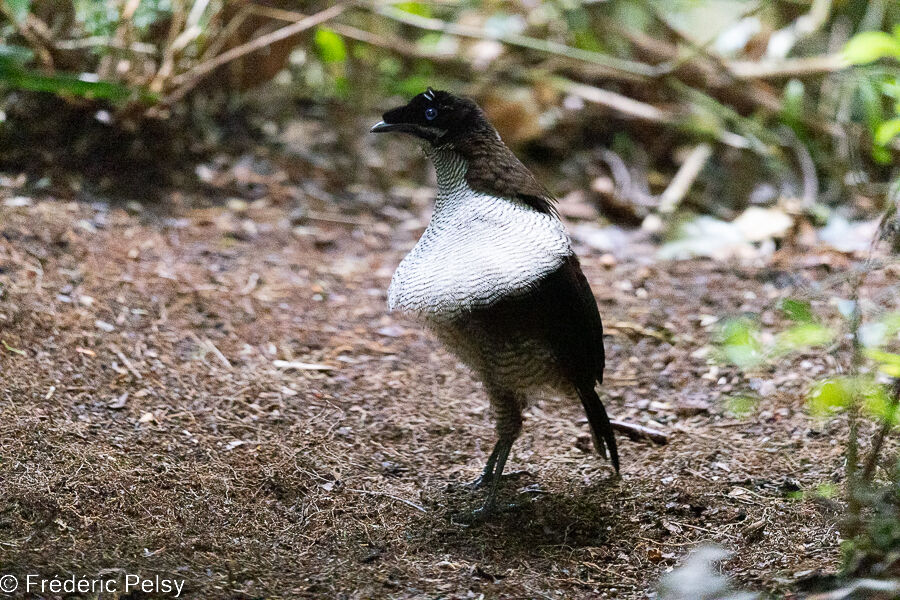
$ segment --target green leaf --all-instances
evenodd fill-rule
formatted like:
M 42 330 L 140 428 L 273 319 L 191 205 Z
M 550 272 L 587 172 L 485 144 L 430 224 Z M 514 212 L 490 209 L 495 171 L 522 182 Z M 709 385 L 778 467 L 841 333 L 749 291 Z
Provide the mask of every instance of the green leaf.
M 729 413 L 738 418 L 745 418 L 755 411 L 758 403 L 757 399 L 753 397 L 745 395 L 739 395 L 728 398 L 726 406 L 726 409 Z
M 325 27 L 319 27 L 316 31 L 314 40 L 320 56 L 323 62 L 328 63 L 342 63 L 346 61 L 347 57 L 347 50 L 346 45 L 342 37 L 334 31 Z
M 876 418 L 882 423 L 892 426 L 896 425 L 897 421 L 897 407 L 890 398 L 887 386 L 881 385 L 871 382 L 864 391 L 864 401 L 863 406 L 867 413 Z
M 32 61 L 34 57 L 34 53 L 31 49 L 22 46 L 7 44 L 0 44 L 0 65 L 14 65 L 23 66 Z
M 839 489 L 834 483 L 828 482 L 820 484 L 816 487 L 815 494 L 822 498 L 831 498 L 837 496 Z
M 900 377 L 900 355 L 875 349 L 865 349 L 864 354 L 869 358 L 879 364 L 879 370 L 892 377 Z
M 727 360 L 744 370 L 752 368 L 759 364 L 763 359 L 762 347 L 758 338 L 758 327 L 749 319 L 744 318 L 730 320 L 724 323 L 721 332 L 721 340 L 722 352 Z
M 802 323 L 810 323 L 814 321 L 810 303 L 805 301 L 787 298 L 779 302 L 779 308 L 785 315 L 789 319 L 795 322 Z
M 9 351 L 16 354 L 24 356 L 26 356 L 26 353 L 22 350 L 15 348 L 11 346 L 4 340 L 0 340 L 5 348 Z
M 829 328 L 817 323 L 801 323 L 777 335 L 775 341 L 773 352 L 776 355 L 782 355 L 794 351 L 803 350 L 814 347 L 829 344 L 834 338 L 834 332 Z
M 791 79 L 785 86 L 782 96 L 782 112 L 786 121 L 792 123 L 797 123 L 801 122 L 805 115 L 805 91 L 804 84 L 799 79 Z
M 47 92 L 62 96 L 72 96 L 98 100 L 108 100 L 114 102 L 121 102 L 136 96 L 145 101 L 153 101 L 153 96 L 140 90 L 132 90 L 126 86 L 114 82 L 104 81 L 91 81 L 69 74 L 59 74 L 47 75 L 34 71 L 0 63 L 0 82 L 14 88 L 39 92 Z
M 394 8 L 405 12 L 424 17 L 431 17 L 431 12 L 430 7 L 428 4 L 420 2 L 403 2 L 392 5 Z
M 887 146 L 894 137 L 900 136 L 900 116 L 881 123 L 878 126 L 875 131 L 874 138 L 874 144 L 881 146 Z
M 824 380 L 818 383 L 808 395 L 807 400 L 812 413 L 821 416 L 825 416 L 846 408 L 850 403 L 853 396 L 854 384 L 851 378 L 841 377 Z
M 846 60 L 853 64 L 867 64 L 883 58 L 890 57 L 900 60 L 900 39 L 885 32 L 875 31 L 867 31 L 856 35 L 848 41 L 843 50 L 843 54 Z
M 24 22 L 30 9 L 31 0 L 0 0 L 4 7 L 4 11 L 8 14 L 18 23 Z

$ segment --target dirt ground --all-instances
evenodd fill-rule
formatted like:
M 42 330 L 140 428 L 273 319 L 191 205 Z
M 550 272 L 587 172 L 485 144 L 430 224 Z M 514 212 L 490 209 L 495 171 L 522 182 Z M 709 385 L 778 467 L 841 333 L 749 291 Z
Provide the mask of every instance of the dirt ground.
M 620 437 L 621 479 L 591 451 L 581 407 L 543 399 L 532 407 L 507 469 L 526 472 L 505 484 L 503 496 L 519 505 L 483 526 L 459 526 L 454 516 L 477 507 L 484 496 L 461 486 L 479 474 L 495 439 L 486 399 L 467 371 L 414 323 L 386 313 L 385 292 L 393 269 L 424 227 L 428 200 L 417 201 L 422 214 L 413 222 L 363 212 L 352 217 L 318 213 L 289 219 L 287 208 L 265 202 L 226 205 L 175 198 L 166 208 L 121 206 L 43 198 L 7 200 L 0 210 L 0 572 L 122 577 L 126 572 L 184 578 L 188 598 L 645 598 L 690 549 L 709 542 L 734 552 L 723 568 L 744 588 L 782 594 L 810 574 L 835 570 L 840 560 L 835 503 L 802 493 L 841 479 L 843 421 L 815 421 L 803 407 L 807 382 L 833 368 L 832 356 L 809 354 L 751 380 L 714 361 L 708 349 L 718 317 L 752 311 L 777 322 L 774 299 L 832 274 L 845 258 L 797 260 L 789 268 L 774 260 L 755 266 L 710 261 L 656 262 L 638 248 L 616 252 L 616 263 L 581 245 L 578 249 L 607 326 L 607 380 L 602 389 L 612 416 L 667 432 L 668 445 Z M 746 416 L 737 414 L 727 398 L 754 389 L 761 400 Z

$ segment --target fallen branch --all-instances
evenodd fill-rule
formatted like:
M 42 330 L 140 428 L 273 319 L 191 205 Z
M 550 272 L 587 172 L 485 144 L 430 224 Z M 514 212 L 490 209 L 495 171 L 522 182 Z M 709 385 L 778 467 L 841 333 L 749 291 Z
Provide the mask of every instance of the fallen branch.
M 144 379 L 141 374 L 133 365 L 123 352 L 114 345 L 110 345 L 110 348 L 117 357 L 121 360 L 123 364 L 130 373 L 138 380 Z
M 274 360 L 272 363 L 274 367 L 284 369 L 302 370 L 311 371 L 330 371 L 334 370 L 334 367 L 326 364 L 307 363 L 296 361 Z
M 636 424 L 615 420 L 610 420 L 610 424 L 614 430 L 620 432 L 633 441 L 639 441 L 643 439 L 647 439 L 656 444 L 661 445 L 667 444 L 669 440 L 668 434 L 664 432 Z
M 693 149 L 661 195 L 658 212 L 662 214 L 670 214 L 674 212 L 691 187 L 704 166 L 712 155 L 712 147 L 707 143 L 700 143 Z

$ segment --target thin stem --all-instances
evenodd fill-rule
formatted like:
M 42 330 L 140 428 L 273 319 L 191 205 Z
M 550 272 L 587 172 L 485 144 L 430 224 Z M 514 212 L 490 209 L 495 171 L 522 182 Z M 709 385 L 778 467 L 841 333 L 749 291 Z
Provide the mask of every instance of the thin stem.
M 848 409 L 848 440 L 846 452 L 846 472 L 848 512 L 850 516 L 849 529 L 854 532 L 859 522 L 861 509 L 857 477 L 859 453 L 859 410 L 860 406 L 859 387 L 856 381 L 863 359 L 862 349 L 859 337 L 859 330 L 861 322 L 861 311 L 859 301 L 859 291 L 865 274 L 864 270 L 859 272 L 853 287 L 853 311 L 850 318 L 850 327 L 852 350 L 850 373 L 854 383 Z
M 900 401 L 900 379 L 893 379 L 890 389 L 889 403 L 887 413 L 881 427 L 875 435 L 860 479 L 867 484 L 871 482 L 884 441 L 887 435 L 893 427 L 897 408 Z
M 169 105 L 180 100 L 207 76 L 218 68 L 236 59 L 261 49 L 274 43 L 298 34 L 335 17 L 345 11 L 346 5 L 342 4 L 337 4 L 327 9 L 323 10 L 297 22 L 256 38 L 233 48 L 209 60 L 194 67 L 187 72 L 175 78 L 173 82 L 177 87 L 164 99 L 162 104 Z
M 653 78 L 662 74 L 659 69 L 651 65 L 619 58 L 596 52 L 573 47 L 549 40 L 544 40 L 518 34 L 509 33 L 497 35 L 491 35 L 480 28 L 445 22 L 439 19 L 420 16 L 389 6 L 360 6 L 389 19 L 424 30 L 440 32 L 461 37 L 483 40 L 494 40 L 510 45 L 534 50 L 606 67 L 609 71 L 608 75 L 637 79 Z

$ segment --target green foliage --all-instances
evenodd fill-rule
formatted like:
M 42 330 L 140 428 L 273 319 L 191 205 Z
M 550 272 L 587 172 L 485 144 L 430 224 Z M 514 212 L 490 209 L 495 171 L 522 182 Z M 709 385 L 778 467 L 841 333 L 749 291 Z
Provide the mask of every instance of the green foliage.
M 0 45 L 0 83 L 8 88 L 39 92 L 47 92 L 62 96 L 67 96 L 98 100 L 104 100 L 116 103 L 137 97 L 146 101 L 155 100 L 154 96 L 139 88 L 132 88 L 115 82 L 96 80 L 92 80 L 87 76 L 77 76 L 63 73 L 45 74 L 25 66 L 33 59 L 33 53 L 30 49 L 14 45 Z
M 798 79 L 792 79 L 785 85 L 782 96 L 782 120 L 798 133 L 802 132 L 802 123 L 806 110 L 806 90 L 803 82 Z
M 328 63 L 344 63 L 347 59 L 347 47 L 342 37 L 333 30 L 326 27 L 319 27 L 316 31 L 314 39 L 319 55 L 323 62 Z
M 886 484 L 875 477 L 883 438 L 898 425 L 897 385 L 896 378 L 900 378 L 900 353 L 894 352 L 900 332 L 900 313 L 887 313 L 867 323 L 860 323 L 860 301 L 839 299 L 835 304 L 846 328 L 857 343 L 850 345 L 854 355 L 849 374 L 831 375 L 814 383 L 806 397 L 809 413 L 820 418 L 828 418 L 843 412 L 848 413 L 850 435 L 847 441 L 846 496 L 849 512 L 841 532 L 848 538 L 842 545 L 845 558 L 845 573 L 856 574 L 884 568 L 875 564 L 878 560 L 890 565 L 897 559 L 896 548 L 900 546 L 900 461 L 895 466 Z M 790 298 L 779 302 L 780 311 L 793 323 L 784 330 L 773 335 L 763 331 L 756 320 L 745 317 L 726 323 L 720 338 L 721 354 L 742 368 L 757 368 L 767 361 L 835 341 L 837 331 L 823 325 L 810 303 Z M 817 496 L 829 499 L 837 494 L 836 486 L 830 482 L 820 485 L 815 492 L 809 490 L 789 494 L 790 498 L 800 501 Z M 866 430 L 858 424 L 860 419 L 869 420 L 877 428 L 866 456 L 862 456 L 859 432 Z M 729 400 L 729 412 L 735 412 L 732 407 L 752 407 L 752 402 L 741 395 Z M 760 339 L 774 339 L 770 344 L 760 344 Z M 889 383 L 884 383 L 884 374 L 894 379 Z
M 900 354 L 887 352 L 873 348 L 868 348 L 864 350 L 866 356 L 877 363 L 880 371 L 892 377 L 900 377 Z
M 900 86 L 896 69 L 874 69 L 864 75 L 858 83 L 857 92 L 865 120 L 872 135 L 873 144 L 871 152 L 874 159 L 883 164 L 889 164 L 894 158 L 888 147 L 896 137 L 900 135 Z M 843 56 L 849 63 L 857 65 L 867 65 L 879 60 L 900 61 L 900 25 L 894 27 L 893 33 L 877 31 L 862 32 L 853 37 L 844 47 Z M 892 108 L 885 110 L 885 104 L 892 104 Z
M 431 9 L 428 3 L 414 2 L 401 2 L 393 5 L 394 8 L 419 16 L 426 17 L 431 17 Z
M 845 377 L 834 377 L 818 382 L 810 392 L 807 398 L 808 404 L 812 413 L 819 416 L 828 416 L 844 409 L 851 403 L 855 391 L 856 382 L 853 378 Z
M 77 76 L 64 74 L 45 75 L 38 72 L 10 65 L 0 65 L 0 82 L 11 88 L 37 92 L 47 92 L 62 96 L 70 96 L 96 100 L 105 100 L 117 103 L 133 98 L 136 94 L 143 99 L 153 99 L 152 95 L 132 89 L 127 86 L 113 82 L 105 81 L 92 81 L 83 79 Z
M 809 322 L 796 325 L 777 335 L 770 354 L 775 357 L 798 351 L 802 351 L 812 348 L 824 346 L 832 342 L 835 336 L 834 332 L 829 328 L 818 323 Z
M 747 370 L 755 367 L 763 361 L 764 357 L 763 348 L 759 338 L 759 328 L 754 320 L 745 317 L 726 321 L 721 329 L 720 338 L 721 348 L 725 358 L 742 369 Z
M 833 376 L 817 382 L 808 393 L 807 401 L 810 412 L 820 417 L 826 417 L 847 409 L 857 398 L 865 414 L 874 420 L 891 427 L 897 424 L 897 409 L 889 395 L 887 386 L 877 380 L 875 373 L 880 372 L 888 376 L 900 378 L 900 354 L 885 350 L 883 346 L 896 339 L 900 329 L 900 313 L 889 313 L 860 327 L 858 335 L 864 357 L 871 361 L 874 371 L 864 371 L 857 375 Z M 721 330 L 719 338 L 720 357 L 746 371 L 757 370 L 766 363 L 788 355 L 833 343 L 838 335 L 836 331 L 818 321 L 810 303 L 788 297 L 779 303 L 779 310 L 794 324 L 773 335 L 763 335 L 759 323 L 754 319 L 746 317 L 726 321 Z M 737 396 L 729 399 L 729 411 L 737 414 L 753 408 L 752 398 Z M 853 318 L 856 303 L 843 301 L 838 303 L 839 312 L 848 322 Z M 773 340 L 767 343 L 760 341 L 767 338 Z
M 779 304 L 779 308 L 786 317 L 794 322 L 803 323 L 812 323 L 814 319 L 811 306 L 809 302 L 790 298 L 784 298 Z
M 758 403 L 757 399 L 751 396 L 745 395 L 736 395 L 728 398 L 726 408 L 727 412 L 737 418 L 745 418 L 754 412 Z
M 11 17 L 15 22 L 20 23 L 24 22 L 30 9 L 31 0 L 0 0 L 0 4 L 2 4 L 5 13 L 11 16 Z
M 759 326 L 756 320 L 746 317 L 725 321 L 720 332 L 719 343 L 723 359 L 734 364 L 743 370 L 752 370 L 768 360 L 792 353 L 830 344 L 835 339 L 835 332 L 830 328 L 815 321 L 809 303 L 793 299 L 785 299 L 780 304 L 780 310 L 796 324 L 776 335 L 773 340 L 767 344 L 763 344 Z
M 871 31 L 861 32 L 848 41 L 843 50 L 843 55 L 848 62 L 859 65 L 873 62 L 883 58 L 892 58 L 900 60 L 900 26 L 892 34 L 879 31 Z

